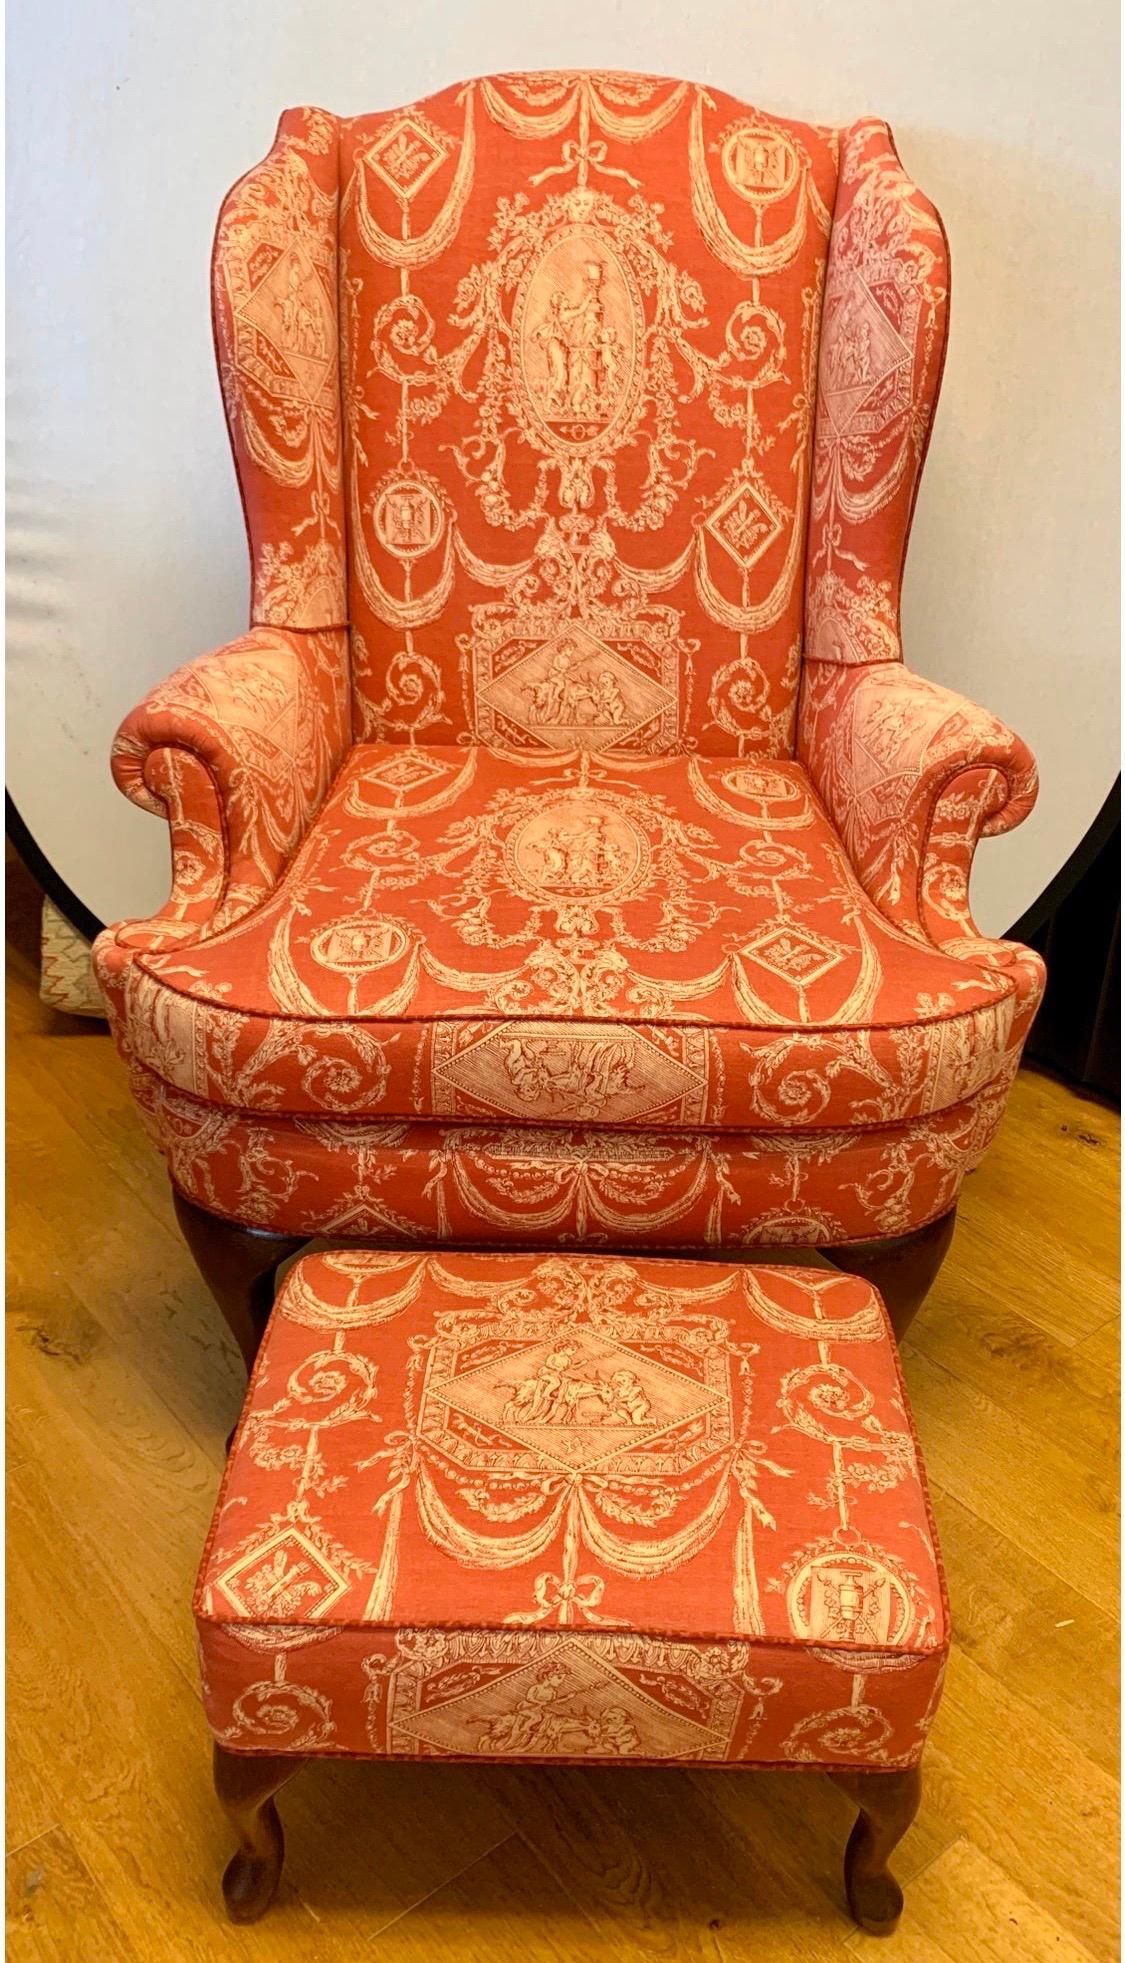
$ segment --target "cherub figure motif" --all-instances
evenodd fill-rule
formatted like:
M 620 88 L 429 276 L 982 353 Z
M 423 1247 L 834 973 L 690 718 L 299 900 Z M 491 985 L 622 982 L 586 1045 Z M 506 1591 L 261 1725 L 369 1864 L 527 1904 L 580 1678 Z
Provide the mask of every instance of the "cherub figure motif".
M 610 402 L 614 400 L 620 369 L 620 347 L 618 334 L 611 328 L 603 325 L 598 337 L 597 350 L 600 373 L 599 378 L 603 395 Z
M 615 1412 L 625 1417 L 630 1424 L 638 1426 L 645 1424 L 651 1415 L 651 1404 L 635 1373 L 626 1368 L 619 1368 L 611 1373 L 609 1383 L 613 1395 Z
M 513 1709 L 482 1721 L 477 1746 L 481 1752 L 532 1753 L 541 1756 L 573 1756 L 595 1753 L 607 1756 L 636 1754 L 643 1748 L 640 1733 L 628 1710 L 618 1703 L 599 1711 L 562 1709 L 567 1672 L 555 1664 L 541 1670 Z
M 573 727 L 624 724 L 628 719 L 627 706 L 618 681 L 608 670 L 597 671 L 576 640 L 569 638 L 561 642 L 552 657 L 546 674 L 533 684 L 529 692 L 530 720 L 535 724 L 556 727 Z
M 597 720 L 604 724 L 622 725 L 627 719 L 627 708 L 621 689 L 614 676 L 607 671 L 603 671 L 599 679 L 597 704 L 598 710 Z
M 512 1710 L 500 1713 L 482 1722 L 477 1747 L 482 1752 L 512 1753 L 533 1751 L 544 1756 L 564 1756 L 588 1751 L 593 1741 L 591 1727 L 581 1716 L 552 1708 L 556 1705 L 566 1680 L 566 1672 L 555 1664 L 541 1670 Z
M 552 827 L 538 845 L 542 877 L 545 882 L 581 890 L 601 890 L 615 882 L 626 863 L 626 855 L 614 837 L 612 825 L 604 813 L 594 811 L 569 817 L 566 823 Z
M 504 1386 L 510 1393 L 502 1412 L 502 1422 L 509 1424 L 550 1424 L 588 1427 L 592 1425 L 645 1425 L 651 1414 L 651 1403 L 634 1371 L 620 1366 L 607 1377 L 576 1362 L 577 1351 L 572 1346 L 561 1346 L 549 1353 L 533 1376 Z
M 606 1708 L 598 1719 L 598 1745 L 603 1750 L 614 1755 L 625 1755 L 639 1753 L 642 1748 L 641 1736 L 631 1716 L 623 1706 L 614 1705 Z
M 508 1079 L 520 1100 L 530 1106 L 574 1108 L 576 1100 L 586 1105 L 592 1102 L 600 1111 L 629 1091 L 633 1084 L 632 1051 L 629 1041 L 608 1039 L 599 1045 L 573 1044 L 547 1037 L 514 1038 L 505 1048 L 504 1063 Z
M 570 297 L 558 286 L 550 293 L 545 316 L 531 334 L 532 341 L 542 348 L 547 373 L 538 386 L 546 415 L 551 419 L 584 418 L 608 413 L 614 401 L 621 370 L 621 349 L 618 331 L 606 321 L 603 296 L 604 266 L 594 258 L 582 265 L 582 285 L 576 297 Z
M 588 1405 L 604 1406 L 606 1398 L 605 1388 L 596 1377 L 573 1370 L 576 1352 L 572 1347 L 561 1347 L 549 1354 L 535 1375 L 519 1383 L 507 1386 L 512 1392 L 502 1412 L 502 1422 L 525 1424 L 583 1424 L 590 1421 Z
M 552 658 L 546 675 L 531 690 L 532 720 L 547 725 L 565 725 L 596 720 L 596 684 L 583 668 L 582 651 L 576 641 L 568 638 L 560 644 Z
M 574 1352 L 571 1347 L 561 1347 L 548 1354 L 535 1375 L 509 1387 L 512 1392 L 505 1405 L 502 1414 L 502 1422 L 523 1424 L 551 1422 L 557 1409 L 561 1395 L 564 1374 L 573 1360 Z
M 854 300 L 850 298 L 838 315 L 835 330 L 829 341 L 826 364 L 830 386 L 835 388 L 854 387 L 872 378 L 874 367 L 870 324 Z

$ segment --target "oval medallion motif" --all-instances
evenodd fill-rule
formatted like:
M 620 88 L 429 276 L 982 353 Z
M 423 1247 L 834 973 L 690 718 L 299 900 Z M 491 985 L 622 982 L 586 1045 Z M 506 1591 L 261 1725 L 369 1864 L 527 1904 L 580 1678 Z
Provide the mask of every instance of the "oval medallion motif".
M 639 293 L 630 268 L 604 234 L 592 225 L 577 224 L 558 236 L 527 273 L 517 295 L 513 320 L 517 389 L 533 429 L 552 446 L 572 452 L 593 452 L 606 445 L 626 423 L 640 387 L 644 320 Z
M 741 822 L 763 827 L 771 831 L 805 829 L 815 823 L 815 814 L 801 785 L 783 771 L 755 764 L 744 764 L 723 772 L 719 782 L 740 804 L 731 808 Z
M 394 922 L 361 916 L 336 922 L 315 937 L 309 946 L 313 957 L 322 967 L 341 973 L 361 973 L 387 966 L 405 953 L 408 946 L 408 938 L 403 928 Z
M 584 793 L 571 800 L 562 799 L 537 811 L 513 832 L 507 844 L 508 864 L 516 882 L 525 892 L 565 899 L 620 897 L 635 888 L 649 864 L 649 847 L 643 833 L 623 812 Z
M 771 807 L 776 804 L 791 804 L 802 801 L 801 786 L 784 772 L 755 764 L 740 766 L 723 773 L 722 780 L 725 787 L 738 796 Z
M 906 1585 L 887 1560 L 860 1549 L 843 1548 L 837 1552 L 821 1552 L 806 1559 L 792 1577 L 786 1595 L 790 1626 L 804 1643 L 841 1642 L 882 1646 L 904 1644 L 912 1630 L 917 1616 Z
M 892 1728 L 885 1714 L 869 1704 L 861 1703 L 814 1714 L 800 1721 L 786 1739 L 784 1749 L 796 1759 L 814 1763 L 826 1757 L 877 1759 L 892 1734 Z

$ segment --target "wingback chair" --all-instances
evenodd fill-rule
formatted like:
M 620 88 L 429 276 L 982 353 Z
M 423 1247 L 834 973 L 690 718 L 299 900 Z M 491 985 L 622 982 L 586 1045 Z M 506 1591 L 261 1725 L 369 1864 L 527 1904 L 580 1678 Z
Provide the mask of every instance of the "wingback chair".
M 222 205 L 213 260 L 214 338 L 252 558 L 251 630 L 162 682 L 123 723 L 112 757 L 118 787 L 171 827 L 172 897 L 155 917 L 109 928 L 97 942 L 97 969 L 140 1108 L 169 1168 L 183 1229 L 248 1358 L 283 1256 L 312 1235 L 391 1242 L 720 1249 L 806 1245 L 880 1282 L 902 1327 L 941 1263 L 961 1182 L 993 1138 L 1042 986 L 1038 957 L 975 929 L 967 889 L 976 840 L 1019 823 L 1036 795 L 1032 756 L 1000 721 L 902 666 L 898 611 L 904 554 L 944 358 L 949 277 L 944 230 L 876 118 L 840 130 L 774 118 L 708 88 L 616 72 L 480 78 L 393 112 L 350 118 L 302 107 L 283 114 L 273 148 Z

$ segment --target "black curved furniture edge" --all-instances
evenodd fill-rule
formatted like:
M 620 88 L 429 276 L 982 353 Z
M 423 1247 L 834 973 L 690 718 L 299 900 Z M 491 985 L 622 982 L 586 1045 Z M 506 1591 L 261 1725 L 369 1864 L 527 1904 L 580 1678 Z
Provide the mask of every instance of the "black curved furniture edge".
M 10 795 L 5 791 L 5 833 L 28 870 L 61 913 L 84 938 L 91 941 L 102 931 L 103 924 L 77 897 L 41 851 L 20 815 Z

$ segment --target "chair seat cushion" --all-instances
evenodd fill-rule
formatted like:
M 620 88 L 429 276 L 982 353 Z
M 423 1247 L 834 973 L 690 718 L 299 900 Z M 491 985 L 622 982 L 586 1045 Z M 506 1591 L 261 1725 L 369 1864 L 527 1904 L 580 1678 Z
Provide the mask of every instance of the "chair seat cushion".
M 237 1750 L 553 1759 L 720 1760 L 904 1765 L 917 1759 L 940 1686 L 949 1622 L 930 1510 L 895 1348 L 879 1298 L 866 1282 L 817 1270 L 569 1255 L 403 1254 L 350 1251 L 303 1257 L 287 1277 L 264 1340 L 219 1497 L 195 1597 L 207 1716 L 217 1738 Z
M 199 945 L 138 955 L 125 985 L 129 1046 L 140 1062 L 173 1085 L 224 1107 L 284 1113 L 622 1126 L 752 1129 L 886 1124 L 945 1109 L 997 1078 L 1012 1042 L 1017 989 L 1009 973 L 908 938 L 867 899 L 802 769 L 795 763 L 678 756 L 649 759 L 372 745 L 356 748 L 278 890 L 245 920 Z

